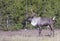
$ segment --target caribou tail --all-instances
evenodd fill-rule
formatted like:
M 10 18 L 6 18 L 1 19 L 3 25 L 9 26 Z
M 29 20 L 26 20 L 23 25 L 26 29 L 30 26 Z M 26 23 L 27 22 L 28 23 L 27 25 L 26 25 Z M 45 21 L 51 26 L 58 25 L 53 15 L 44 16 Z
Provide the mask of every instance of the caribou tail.
M 51 19 L 54 20 L 55 20 L 56 17 L 55 16 Z

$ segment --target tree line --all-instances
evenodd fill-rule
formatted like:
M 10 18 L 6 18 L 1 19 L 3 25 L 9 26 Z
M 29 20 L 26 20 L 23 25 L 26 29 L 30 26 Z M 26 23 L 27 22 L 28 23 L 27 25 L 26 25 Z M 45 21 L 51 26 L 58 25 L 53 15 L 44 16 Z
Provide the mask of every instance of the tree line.
M 60 0 L 0 0 L 0 29 L 3 30 L 18 30 L 22 28 L 23 28 L 23 24 L 22 23 L 25 18 L 26 18 L 26 14 L 30 14 L 29 15 L 31 14 L 31 9 L 33 9 L 33 10 L 37 15 L 38 16 L 51 17 L 56 16 L 55 28 L 60 28 Z M 32 27 L 28 22 L 28 28 L 31 28 Z

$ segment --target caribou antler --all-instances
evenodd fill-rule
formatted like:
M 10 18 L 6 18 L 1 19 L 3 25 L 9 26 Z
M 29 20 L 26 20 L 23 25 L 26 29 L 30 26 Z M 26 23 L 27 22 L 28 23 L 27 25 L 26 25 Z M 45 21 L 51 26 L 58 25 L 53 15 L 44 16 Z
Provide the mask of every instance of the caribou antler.
M 33 10 L 32 8 L 31 10 L 31 17 L 37 16 L 37 15 Z

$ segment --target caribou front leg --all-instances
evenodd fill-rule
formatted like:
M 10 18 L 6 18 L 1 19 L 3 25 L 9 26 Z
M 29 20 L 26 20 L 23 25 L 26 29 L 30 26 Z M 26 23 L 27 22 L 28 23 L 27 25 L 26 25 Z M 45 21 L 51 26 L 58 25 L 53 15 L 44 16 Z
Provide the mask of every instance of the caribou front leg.
M 39 27 L 39 37 L 41 34 L 42 29 L 40 25 Z

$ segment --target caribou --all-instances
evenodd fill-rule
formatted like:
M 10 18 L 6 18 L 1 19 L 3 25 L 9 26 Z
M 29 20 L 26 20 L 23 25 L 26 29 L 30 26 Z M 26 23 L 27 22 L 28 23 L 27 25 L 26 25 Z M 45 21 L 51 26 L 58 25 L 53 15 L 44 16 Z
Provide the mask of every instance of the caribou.
M 40 35 L 42 30 L 42 26 L 49 26 L 51 30 L 53 37 L 54 35 L 54 25 L 56 16 L 55 18 L 55 16 L 52 18 L 44 17 L 40 17 L 36 16 L 36 12 L 35 14 L 31 8 L 32 16 L 31 17 L 27 17 L 25 21 L 30 22 L 32 24 L 30 25 L 37 26 L 39 29 L 38 28 L 39 32 L 39 37 Z M 26 23 L 25 22 L 25 24 L 26 24 Z
M 53 18 L 43 17 L 37 17 L 33 16 L 35 17 L 29 17 L 28 16 L 27 21 L 31 23 L 31 25 L 36 26 L 39 28 L 39 37 L 40 35 L 42 30 L 42 26 L 49 26 L 51 30 L 53 37 L 54 35 L 54 28 L 55 16 Z

